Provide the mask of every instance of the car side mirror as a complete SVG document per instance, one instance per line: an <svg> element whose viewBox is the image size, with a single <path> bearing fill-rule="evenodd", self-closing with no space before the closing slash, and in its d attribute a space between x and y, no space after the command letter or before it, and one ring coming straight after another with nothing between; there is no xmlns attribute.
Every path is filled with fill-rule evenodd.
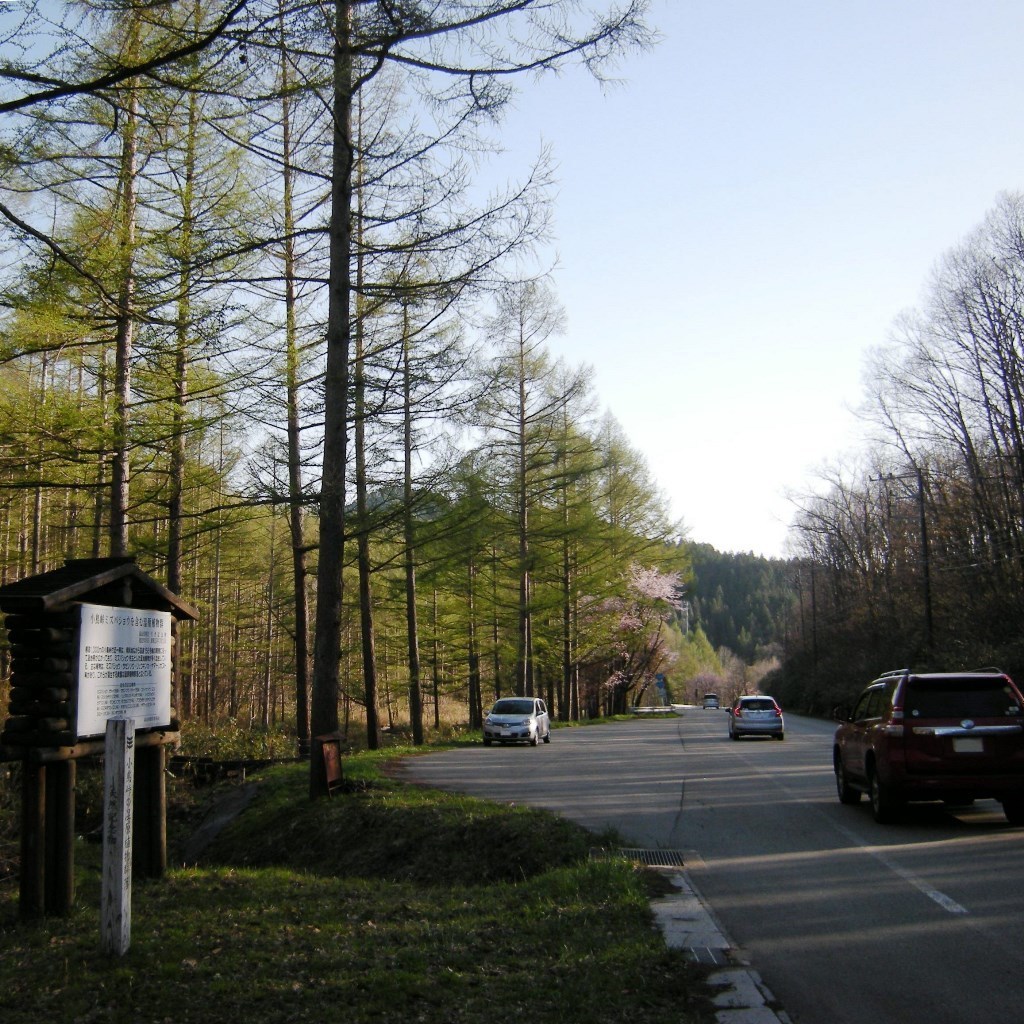
<svg viewBox="0 0 1024 1024"><path fill-rule="evenodd" d="M840 722L847 722L851 720L851 710L849 706L841 704L834 707L832 713L833 720Z"/></svg>

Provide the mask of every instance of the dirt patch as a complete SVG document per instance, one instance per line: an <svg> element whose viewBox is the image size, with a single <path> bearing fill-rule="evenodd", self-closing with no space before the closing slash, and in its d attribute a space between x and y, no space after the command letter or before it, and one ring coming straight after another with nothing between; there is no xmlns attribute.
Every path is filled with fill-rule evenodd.
<svg viewBox="0 0 1024 1024"><path fill-rule="evenodd" d="M257 783L247 783L233 788L215 801L198 827L184 844L181 851L180 860L183 865L195 865L202 853L224 828L246 808L254 796L257 788Z"/></svg>

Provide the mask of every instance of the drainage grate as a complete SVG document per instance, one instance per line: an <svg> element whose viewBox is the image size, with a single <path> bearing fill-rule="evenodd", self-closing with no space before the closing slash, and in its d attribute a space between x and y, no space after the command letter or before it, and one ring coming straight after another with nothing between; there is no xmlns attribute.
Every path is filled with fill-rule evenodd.
<svg viewBox="0 0 1024 1024"><path fill-rule="evenodd" d="M666 849L622 848L617 849L592 849L590 853L591 859L598 860L623 859L653 867L676 868L684 867L683 851Z"/></svg>

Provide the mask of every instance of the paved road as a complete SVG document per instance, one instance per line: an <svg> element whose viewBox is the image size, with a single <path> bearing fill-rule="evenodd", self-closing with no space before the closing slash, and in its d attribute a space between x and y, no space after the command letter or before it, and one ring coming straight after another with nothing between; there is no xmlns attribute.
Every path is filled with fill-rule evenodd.
<svg viewBox="0 0 1024 1024"><path fill-rule="evenodd" d="M597 831L615 827L629 845L683 850L691 877L727 930L797 1024L1020 1024L1024 1019L1024 831L1008 827L997 804L985 801L954 815L935 805L914 808L903 825L875 825L867 807L842 807L836 799L830 765L831 724L787 716L787 740L727 740L724 712L694 710L680 718L555 731L550 746L471 748L406 760L411 777L438 787L547 808Z"/></svg>

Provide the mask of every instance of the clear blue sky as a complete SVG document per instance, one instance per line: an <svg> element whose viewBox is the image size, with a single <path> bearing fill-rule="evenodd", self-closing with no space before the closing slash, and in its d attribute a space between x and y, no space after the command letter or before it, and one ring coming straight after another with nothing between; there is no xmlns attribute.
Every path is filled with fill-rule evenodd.
<svg viewBox="0 0 1024 1024"><path fill-rule="evenodd" d="M1024 2L1010 0L655 0L652 18L665 38L655 51L622 64L623 85L604 92L582 73L527 86L503 134L510 162L551 143L558 166L556 290L568 313L569 332L551 345L555 354L593 367L599 401L615 415L693 538L725 550L781 555L793 507L785 495L813 487L820 467L864 449L856 415L866 351L884 342L898 313L919 303L933 264L979 223L1000 192L1024 189Z"/></svg>

